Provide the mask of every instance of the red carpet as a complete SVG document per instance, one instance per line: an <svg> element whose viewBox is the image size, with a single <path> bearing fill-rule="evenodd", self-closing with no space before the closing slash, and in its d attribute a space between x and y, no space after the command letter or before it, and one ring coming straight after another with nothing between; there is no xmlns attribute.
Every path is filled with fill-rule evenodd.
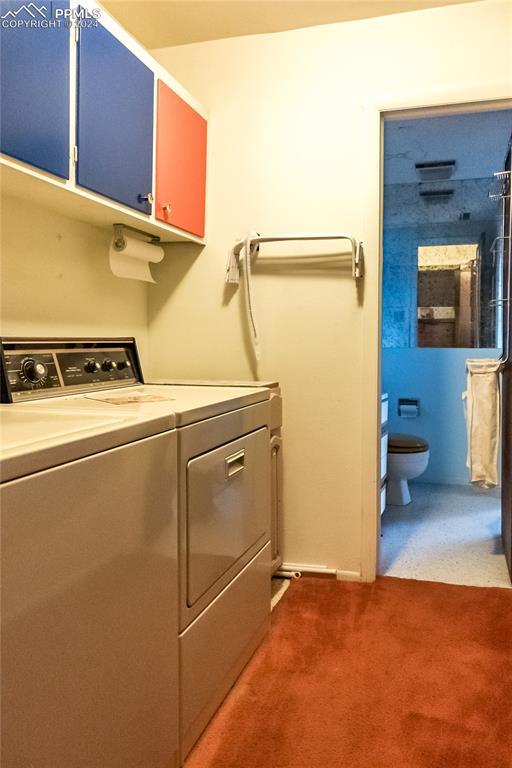
<svg viewBox="0 0 512 768"><path fill-rule="evenodd" d="M273 628L186 762L186 768L512 768L512 590L468 587L381 577L375 584L367 585L309 578L293 583L273 614Z"/></svg>

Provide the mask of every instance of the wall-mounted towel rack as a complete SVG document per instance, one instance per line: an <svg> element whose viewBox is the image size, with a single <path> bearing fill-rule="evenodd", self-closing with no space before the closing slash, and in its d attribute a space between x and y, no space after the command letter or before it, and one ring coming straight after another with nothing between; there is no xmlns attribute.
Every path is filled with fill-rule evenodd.
<svg viewBox="0 0 512 768"><path fill-rule="evenodd" d="M239 284L240 280L240 269L242 272L244 289L246 314L250 329L253 347L256 360L260 359L259 335L252 298L251 287L251 267L258 255L261 244L277 242L345 240L350 242L351 248L352 276L357 280L364 276L364 266L362 242L356 240L352 235L344 233L300 234L262 235L256 232L250 232L246 237L236 242L229 255L226 267L226 283ZM292 260L302 259L311 262L311 256L294 256Z"/></svg>
<svg viewBox="0 0 512 768"><path fill-rule="evenodd" d="M352 276L357 279L363 277L364 272L362 242L358 242L354 237L348 234L340 233L308 234L259 235L258 233L251 233L249 245L252 251L256 246L257 250L253 257L253 261L259 250L259 245L263 243L294 241L315 241L338 240L345 240L349 241L351 245L352 261ZM247 237L236 243L232 251L234 258L239 257L247 242ZM228 280L228 282L238 282L238 280ZM311 257L303 256L305 260ZM302 258L294 256L294 258Z"/></svg>

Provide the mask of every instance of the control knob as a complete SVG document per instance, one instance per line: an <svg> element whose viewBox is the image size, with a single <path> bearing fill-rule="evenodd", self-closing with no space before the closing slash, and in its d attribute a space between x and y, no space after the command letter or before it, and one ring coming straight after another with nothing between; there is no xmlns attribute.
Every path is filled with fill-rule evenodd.
<svg viewBox="0 0 512 768"><path fill-rule="evenodd" d="M100 364L93 359L89 360L85 363L84 370L89 373L96 373L100 368Z"/></svg>
<svg viewBox="0 0 512 768"><path fill-rule="evenodd" d="M27 358L22 362L21 371L21 377L32 384L44 384L48 374L48 369L46 365L40 361L38 361L33 358Z"/></svg>
<svg viewBox="0 0 512 768"><path fill-rule="evenodd" d="M103 361L102 365L102 369L107 372L111 371L117 367L116 363L110 359L109 360L108 358Z"/></svg>

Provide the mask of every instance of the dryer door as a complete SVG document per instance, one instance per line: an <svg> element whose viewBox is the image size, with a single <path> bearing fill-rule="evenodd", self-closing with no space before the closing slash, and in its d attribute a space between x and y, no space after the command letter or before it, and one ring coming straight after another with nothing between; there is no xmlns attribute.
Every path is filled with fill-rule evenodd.
<svg viewBox="0 0 512 768"><path fill-rule="evenodd" d="M241 568L247 559L242 556L248 555L267 539L269 534L269 429L263 428L190 460L187 467L187 603L190 607L229 570L241 559Z"/></svg>

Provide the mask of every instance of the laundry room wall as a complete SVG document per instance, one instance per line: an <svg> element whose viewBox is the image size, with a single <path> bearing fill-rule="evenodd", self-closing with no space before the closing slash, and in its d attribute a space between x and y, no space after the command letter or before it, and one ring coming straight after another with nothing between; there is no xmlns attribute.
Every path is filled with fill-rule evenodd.
<svg viewBox="0 0 512 768"><path fill-rule="evenodd" d="M179 246L155 271L159 284L149 287L149 342L153 373L160 376L279 379L283 387L285 428L284 559L289 562L320 564L338 569L342 577L357 578L361 572L363 496L369 471L363 460L363 408L371 407L366 383L373 373L364 361L364 348L374 343L364 335L365 322L376 310L356 290L355 282L346 271L255 269L255 298L261 330L262 358L257 370L252 366L239 293L224 288L225 258L235 239L253 228L262 233L346 231L365 241L377 213L369 201L364 166L367 153L364 104L444 91L460 93L463 102L467 88L510 78L511 5L500 2L478 3L273 34L207 42L153 51L157 59L210 109L208 187L207 246L199 256L193 249ZM378 296L378 253L366 251L367 267L364 295ZM376 340L370 358L372 369L379 353ZM277 252L269 245L264 255ZM377 400L377 374L373 397Z"/></svg>
<svg viewBox="0 0 512 768"><path fill-rule="evenodd" d="M1 333L5 336L136 336L144 363L147 349L147 293L145 284L115 277L109 269L108 252L110 235L108 231L58 215L39 206L31 205L29 210L24 202L16 198L2 197L1 254L2 258Z"/></svg>

